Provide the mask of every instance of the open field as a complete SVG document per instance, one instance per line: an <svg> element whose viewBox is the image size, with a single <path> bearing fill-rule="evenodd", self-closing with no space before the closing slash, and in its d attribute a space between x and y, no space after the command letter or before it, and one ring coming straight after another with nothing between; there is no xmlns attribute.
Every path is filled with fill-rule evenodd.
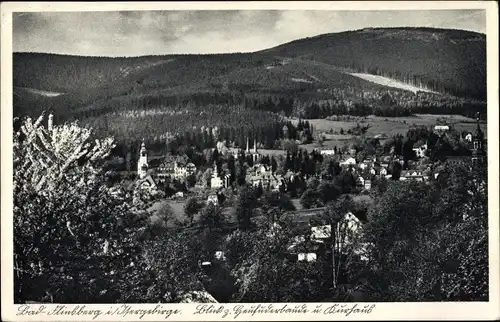
<svg viewBox="0 0 500 322"><path fill-rule="evenodd" d="M358 202L360 203L365 202L363 203L371 204L374 202L373 198L369 195L362 195L350 194L350 195L354 202ZM300 198L295 198L290 200L295 207L297 212L298 211L303 211L305 210L302 206L300 202ZM319 209L321 208L317 208L315 209Z"/></svg>
<svg viewBox="0 0 500 322"><path fill-rule="evenodd" d="M157 212L162 207L166 204L168 204L174 216L170 221L167 226L171 227L175 226L175 221L183 222L188 220L184 212L184 207L186 200L178 200L164 199L156 202L149 208L151 215L150 219L152 223L158 222L159 218ZM231 224L236 222L236 218L233 209L230 207L223 207L222 212L227 222ZM194 222L199 222L199 214L194 217Z"/></svg>
<svg viewBox="0 0 500 322"><path fill-rule="evenodd" d="M438 119L445 120L449 124L454 125L456 129L463 130L461 129L472 131L475 127L475 121L474 119L459 115L443 115L417 114L415 116L401 117L381 117L372 115L365 117L359 117L350 121L335 121L324 119L312 119L308 120L313 126L316 131L322 131L327 132L331 130L339 132L342 127L345 131L355 127L357 123L364 125L370 124L370 127L367 132L374 135L381 134L403 133L407 131L411 125L424 126L430 126L435 125ZM482 121L482 126L486 127L486 123Z"/></svg>
<svg viewBox="0 0 500 322"><path fill-rule="evenodd" d="M286 155L286 151L285 150L275 149L260 149L257 151L264 155L274 156L285 155Z"/></svg>
<svg viewBox="0 0 500 322"><path fill-rule="evenodd" d="M324 141L322 146L320 146L315 142L313 142L309 144L300 145L301 148L304 148L310 152L315 149L332 149L336 146L338 148L340 148L347 144L348 144L353 140L354 136L350 135L329 134L325 134L325 141Z"/></svg>
<svg viewBox="0 0 500 322"><path fill-rule="evenodd" d="M346 131L355 127L358 123L362 126L371 125L367 131L367 135L372 136L383 134L390 136L398 134L405 134L411 126L435 126L438 119L444 120L458 131L468 131L473 132L476 127L476 120L459 115L442 115L416 114L415 116L405 117L383 117L375 116L361 117L348 121L335 121L324 119L312 119L308 120L313 126L316 132L325 132L325 140L323 144L323 148L332 148L335 146L340 147L352 140L353 136L351 135L329 134L330 129L337 133L342 129ZM316 143L301 146L309 149L318 148ZM487 127L486 122L481 122L482 131L487 132Z"/></svg>
<svg viewBox="0 0 500 322"><path fill-rule="evenodd" d="M161 209L167 203L170 207L174 216L172 221L181 221L181 222L187 219L187 218L184 213L184 206L185 202L183 201L171 200L164 199L154 203L149 209L149 210L152 214L150 219L151 219L152 224L159 220L159 218L157 214L157 211Z"/></svg>

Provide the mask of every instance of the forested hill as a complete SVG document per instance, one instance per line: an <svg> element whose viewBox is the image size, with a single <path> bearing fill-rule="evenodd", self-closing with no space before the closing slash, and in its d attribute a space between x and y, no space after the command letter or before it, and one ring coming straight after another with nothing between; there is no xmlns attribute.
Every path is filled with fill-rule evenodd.
<svg viewBox="0 0 500 322"><path fill-rule="evenodd" d="M484 98L486 94L486 35L469 31L427 28L370 28L361 30L321 35L314 37L298 40L264 51L267 55L276 56L299 57L303 59L318 61L323 63L346 67L372 74L384 74L399 79L417 79L429 84L434 84L434 88L440 90L445 89L457 95L469 95Z"/></svg>
<svg viewBox="0 0 500 322"><path fill-rule="evenodd" d="M210 104L258 109L306 118L315 118L338 114L400 116L414 113L457 114L474 114L478 109L485 113L486 79L486 50L485 35L466 31L422 28L395 28L391 29L366 29L318 36L295 41L272 48L252 53L150 56L122 58L73 56L38 53L14 53L14 115L36 114L42 109L50 109L61 115L81 118L94 117L112 112L151 109L162 109L166 107L185 108ZM396 88L368 81L360 75L376 75L405 84L411 85L413 89Z"/></svg>
<svg viewBox="0 0 500 322"><path fill-rule="evenodd" d="M178 75L169 69L181 69L183 74L187 72L187 77L183 77L184 84L196 83L207 73L213 72L220 76L229 72L238 72L247 68L258 67L265 67L269 64L278 63L287 58L297 58L374 74L382 74L401 79L417 79L438 89L445 90L460 95L468 95L484 98L486 78L486 35L467 31L424 28L377 28L323 35L298 40L269 49L254 53L214 55L186 55L150 56L129 58L83 57L47 54L19 53L14 54L14 77L16 86L63 92L84 88L97 87L138 72L143 73L169 71L165 78L176 79Z"/></svg>

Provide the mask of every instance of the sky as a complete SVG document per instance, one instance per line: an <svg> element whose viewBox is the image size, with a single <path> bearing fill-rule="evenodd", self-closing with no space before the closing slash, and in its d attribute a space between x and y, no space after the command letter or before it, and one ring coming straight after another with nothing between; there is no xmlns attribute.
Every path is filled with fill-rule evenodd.
<svg viewBox="0 0 500 322"><path fill-rule="evenodd" d="M484 10L369 11L336 11L318 10L314 11L294 10L233 10L199 11L119 11L97 12L47 12L13 13L13 48L15 52L44 52L92 56L134 56L191 53L212 53L249 52L268 48L297 39L323 34L373 27L427 27L460 29L486 33L486 14Z"/></svg>

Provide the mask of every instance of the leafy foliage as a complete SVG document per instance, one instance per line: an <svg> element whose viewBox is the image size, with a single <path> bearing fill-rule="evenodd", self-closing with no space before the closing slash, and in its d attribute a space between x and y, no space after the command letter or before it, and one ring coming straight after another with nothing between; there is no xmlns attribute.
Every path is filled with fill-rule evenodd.
<svg viewBox="0 0 500 322"><path fill-rule="evenodd" d="M42 126L42 116L35 123L28 119L22 124L21 131L14 134L14 244L16 287L15 300L20 301L31 299L71 302L99 301L104 302L115 301L128 280L137 272L133 264L139 255L138 245L145 224L140 214L133 213L129 205L124 198L107 187L98 163L109 154L113 144L112 139L91 142L91 131L73 124L47 129Z"/></svg>
<svg viewBox="0 0 500 322"><path fill-rule="evenodd" d="M383 300L393 301L422 300L488 300L487 204L485 184L485 173L478 169L472 172L464 165L457 164L450 168L449 175L440 182L438 186L431 187L417 183L391 183L369 214L369 220L364 230L364 236L370 268L364 275L374 297Z"/></svg>

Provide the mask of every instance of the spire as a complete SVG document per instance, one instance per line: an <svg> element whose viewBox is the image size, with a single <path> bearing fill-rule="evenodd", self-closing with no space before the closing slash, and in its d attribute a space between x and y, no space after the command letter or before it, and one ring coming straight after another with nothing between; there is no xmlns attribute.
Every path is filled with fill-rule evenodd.
<svg viewBox="0 0 500 322"><path fill-rule="evenodd" d="M254 143L253 150L254 153L257 153L257 150L256 139L254 139Z"/></svg>
<svg viewBox="0 0 500 322"><path fill-rule="evenodd" d="M247 136L246 143L246 152L249 152L249 139Z"/></svg>
<svg viewBox="0 0 500 322"><path fill-rule="evenodd" d="M146 155L146 147L144 139L143 139L141 144L140 153L141 157L145 157Z"/></svg>
<svg viewBox="0 0 500 322"><path fill-rule="evenodd" d="M477 123L477 127L473 142L474 145L472 153L473 157L473 161L475 160L477 161L479 157L484 155L485 153L483 144L484 140L484 135L481 129L479 119L480 121L479 114L478 112L476 121Z"/></svg>
<svg viewBox="0 0 500 322"><path fill-rule="evenodd" d="M48 119L48 131L52 131L53 125L53 114L49 114Z"/></svg>
<svg viewBox="0 0 500 322"><path fill-rule="evenodd" d="M484 135L481 129L480 124L479 112L477 113L476 124L477 122L475 137L476 137L475 140L478 141L482 141L484 139Z"/></svg>

